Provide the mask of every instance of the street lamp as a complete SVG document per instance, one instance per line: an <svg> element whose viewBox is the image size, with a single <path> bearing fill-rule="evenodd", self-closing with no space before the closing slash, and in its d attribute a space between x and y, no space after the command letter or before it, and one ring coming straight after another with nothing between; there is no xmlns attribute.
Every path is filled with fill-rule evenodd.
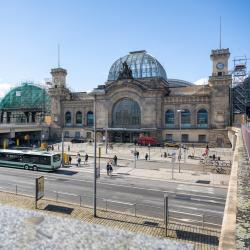
<svg viewBox="0 0 250 250"><path fill-rule="evenodd" d="M64 166L64 130L62 129L61 139L62 141L62 159L61 164L63 168Z"/></svg>
<svg viewBox="0 0 250 250"><path fill-rule="evenodd" d="M179 152L178 158L179 164L179 174L180 172L180 167L181 153L181 141L182 143L181 136L181 116L182 112L183 112L185 111L181 109L176 111L180 114L179 121L179 125L180 137Z"/></svg>
<svg viewBox="0 0 250 250"><path fill-rule="evenodd" d="M148 146L149 154L149 161L150 159L150 146L151 146L149 142Z"/></svg>
<svg viewBox="0 0 250 250"><path fill-rule="evenodd" d="M96 217L97 217L97 203L96 199L97 193L97 185L96 181L97 177L97 170L96 165L97 159L96 148L97 144L96 143L96 97L98 94L102 94L105 93L104 89L95 89L89 94L92 95L94 98L94 182L93 199L93 216Z"/></svg>

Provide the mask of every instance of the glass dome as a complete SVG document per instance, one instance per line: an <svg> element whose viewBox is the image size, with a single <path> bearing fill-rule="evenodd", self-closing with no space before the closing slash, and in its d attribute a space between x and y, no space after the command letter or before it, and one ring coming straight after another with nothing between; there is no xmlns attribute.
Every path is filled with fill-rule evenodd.
<svg viewBox="0 0 250 250"><path fill-rule="evenodd" d="M166 80L167 80L167 76L165 71L162 65L152 56L148 54L147 54L145 50L141 50L143 51L137 51L131 52L127 55L121 58L114 62L110 69L108 77L108 81L112 81L117 80L122 68L122 63L126 62L131 70L132 72L133 78L139 78L156 77L160 77Z"/></svg>
<svg viewBox="0 0 250 250"><path fill-rule="evenodd" d="M39 86L33 84L29 82L26 82L21 84L21 86L18 86L10 90L1 101L0 104L0 109L43 109L48 110L50 105L50 99L45 89Z"/></svg>

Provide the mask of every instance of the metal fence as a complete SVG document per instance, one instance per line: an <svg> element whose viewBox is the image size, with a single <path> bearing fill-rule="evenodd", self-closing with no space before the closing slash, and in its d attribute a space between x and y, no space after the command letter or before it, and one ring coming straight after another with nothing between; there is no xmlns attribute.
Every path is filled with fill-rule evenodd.
<svg viewBox="0 0 250 250"><path fill-rule="evenodd" d="M138 216L156 219L163 221L165 212L164 209L164 205L162 202L162 206L154 206L146 204L137 203L133 203L109 199L101 197L97 197L97 207L102 210L112 212L126 214L132 216ZM179 211L172 206L168 211L169 218L169 222L177 222L183 224L217 229L221 227L222 217L220 216L203 213L198 214L190 213ZM62 192L54 190L49 190L45 188L45 199L54 200L52 201L78 205L81 207L92 207L93 196ZM35 196L35 185L30 185L29 187L25 187L11 184L4 187L0 187L0 190L9 192L13 193L17 195L25 195L33 197ZM169 192L168 196L173 198L173 196L178 197L185 195L186 194L177 194L173 192ZM217 223L211 222L211 219L215 220ZM222 201L220 202L224 203L223 199L217 198ZM192 199L194 200L196 199L195 195ZM191 199L190 196L186 198Z"/></svg>

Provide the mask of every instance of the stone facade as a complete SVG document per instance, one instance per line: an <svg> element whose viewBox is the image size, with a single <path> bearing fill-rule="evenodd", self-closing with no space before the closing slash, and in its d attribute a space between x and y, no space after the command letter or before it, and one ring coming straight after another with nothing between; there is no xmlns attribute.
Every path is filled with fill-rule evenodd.
<svg viewBox="0 0 250 250"><path fill-rule="evenodd" d="M66 86L66 70L60 68L51 70L53 84L49 91L51 98L51 114L52 118L51 133L52 137L60 137L63 129L66 137L93 137L93 125L90 121L94 112L94 99L96 106L96 127L98 140L102 140L103 136L108 135L109 141L116 141L131 142L139 138L140 135L144 134L156 137L161 141L167 140L176 141L183 141L193 143L197 142L210 143L216 146L226 146L230 144L227 135L227 128L230 124L230 111L229 88L232 81L231 75L228 74L228 67L229 49L222 49L218 50L213 50L210 57L213 63L211 76L209 78L209 84L202 86L197 85L181 86L176 86L170 85L167 79L163 77L157 76L134 78L129 77L126 79L119 77L113 80L109 80L103 85L99 85L90 95L84 92L80 93L72 93ZM81 112L82 116L82 123L76 123L76 116L77 112ZM171 112L170 119L166 118L166 112ZM66 116L70 114L71 122L67 122ZM182 123L181 130L179 124ZM137 53L146 53L141 51Z"/></svg>

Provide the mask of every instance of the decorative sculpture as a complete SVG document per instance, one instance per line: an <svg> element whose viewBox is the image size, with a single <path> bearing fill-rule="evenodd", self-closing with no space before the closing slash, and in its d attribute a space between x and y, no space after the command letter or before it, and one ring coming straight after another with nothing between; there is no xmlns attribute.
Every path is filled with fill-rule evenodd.
<svg viewBox="0 0 250 250"><path fill-rule="evenodd" d="M132 72L127 63L126 62L125 60L122 64L122 68L120 72L119 73L118 80L125 79L133 79Z"/></svg>

